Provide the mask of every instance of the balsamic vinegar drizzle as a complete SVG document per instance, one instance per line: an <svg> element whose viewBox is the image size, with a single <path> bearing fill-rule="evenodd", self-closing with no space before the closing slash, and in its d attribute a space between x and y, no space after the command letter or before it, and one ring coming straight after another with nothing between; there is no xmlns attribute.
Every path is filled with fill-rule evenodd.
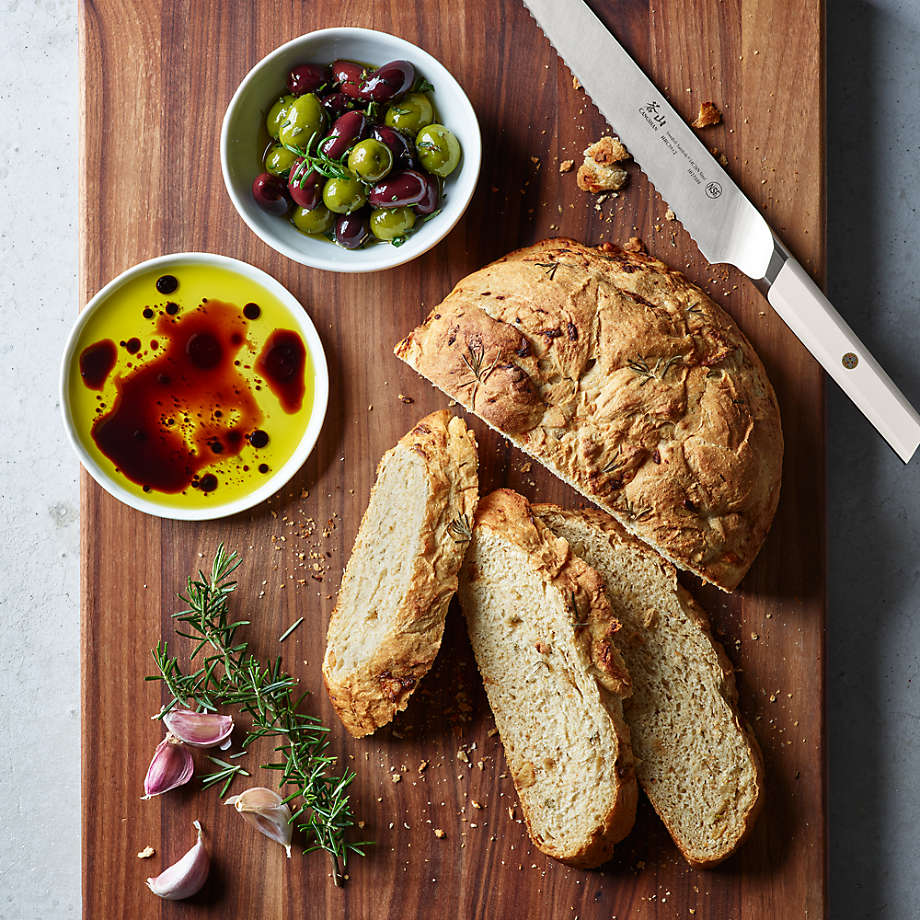
<svg viewBox="0 0 920 920"><path fill-rule="evenodd" d="M155 337L144 346L138 336L119 343L129 355L138 357L114 381L116 394L110 408L100 399L90 434L101 452L114 463L122 474L148 492L179 493L193 488L207 494L219 489L220 479L206 468L223 458L238 456L246 446L258 450L267 446L271 437L262 427L264 416L253 394L264 383L276 396L287 414L300 410L306 389L304 378L306 351L299 333L279 328L272 332L253 364L244 352L247 322L259 319L262 309L252 301L242 306L206 298L196 308L184 312L173 300L142 313L147 320L155 319ZM84 348L78 359L81 378L87 388L101 390L117 363L118 349L114 341L105 338ZM155 288L164 295L176 291L180 283L173 275L158 277ZM243 374L243 368L256 370L258 377L252 381ZM258 464L261 474L269 472L268 463Z"/></svg>

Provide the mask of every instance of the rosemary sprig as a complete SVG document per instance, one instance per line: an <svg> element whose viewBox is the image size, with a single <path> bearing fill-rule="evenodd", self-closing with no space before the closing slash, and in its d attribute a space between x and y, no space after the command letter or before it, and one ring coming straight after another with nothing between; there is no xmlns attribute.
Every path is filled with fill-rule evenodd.
<svg viewBox="0 0 920 920"><path fill-rule="evenodd" d="M184 674L176 657L170 656L165 640L152 652L159 673L146 679L163 681L172 699L161 710L160 718L176 705L212 710L230 705L238 706L252 721L241 747L245 750L259 738L275 738L274 759L262 767L279 772L278 783L285 790L298 828L308 838L305 853L323 849L332 860L335 885L342 885L342 873L350 854L363 854L364 843L349 842L345 835L355 824L348 793L355 774L347 769L339 776L331 772L338 758L329 752L328 730L316 717L299 712L306 693L295 695L297 681L282 670L280 657L264 665L237 636L238 629L249 621L231 619L229 601L238 584L230 577L242 562L237 552L228 552L219 544L209 575L199 571L197 579L189 578L183 599L188 608L172 615L185 629L179 633L196 642L189 657L190 667L198 667ZM223 781L222 798L237 775L250 775L237 765L210 758L221 769L203 778L208 787Z"/></svg>
<svg viewBox="0 0 920 920"><path fill-rule="evenodd" d="M467 354L461 355L462 360L472 375L470 379L460 383L461 387L471 386L469 401L474 403L478 390L479 385L487 379L496 366L497 359L487 366L483 367L485 351L481 342L477 337L472 341L467 342Z"/></svg>
<svg viewBox="0 0 920 920"><path fill-rule="evenodd" d="M303 623L305 617L301 616L285 630L283 634L279 638L279 643L284 641L289 636Z"/></svg>
<svg viewBox="0 0 920 920"><path fill-rule="evenodd" d="M469 542L472 538L472 531L469 519L465 513L461 512L456 519L452 520L447 529L456 543L464 543Z"/></svg>
<svg viewBox="0 0 920 920"><path fill-rule="evenodd" d="M322 150L323 145L334 136L328 135L322 138L317 142L317 133L313 133L304 148L286 144L282 145L288 150L308 162L311 168L310 170L303 170L300 180L300 184L303 188L312 169L327 178L348 179L356 178L347 168L346 161L350 148L338 159L328 157Z"/></svg>
<svg viewBox="0 0 920 920"><path fill-rule="evenodd" d="M473 376L478 381L482 381L488 374L491 369L491 365L484 371L482 366L484 358L484 347L480 341L473 341L468 343L467 350L467 354L462 355L462 359Z"/></svg>
<svg viewBox="0 0 920 920"><path fill-rule="evenodd" d="M560 263L553 261L549 262L539 262L535 263L536 266L544 270L545 273L550 280L553 280Z"/></svg>
<svg viewBox="0 0 920 920"><path fill-rule="evenodd" d="M663 381L670 367L683 361L683 357L679 355L674 355L666 359L658 358L655 363L654 367L650 367L646 358L635 358L627 361L627 367L641 378L640 387L644 385L651 380Z"/></svg>
<svg viewBox="0 0 920 920"><path fill-rule="evenodd" d="M650 514L652 509L648 507L637 510L633 503L628 499L626 499L624 505L624 511L631 521L639 521L641 520Z"/></svg>
<svg viewBox="0 0 920 920"><path fill-rule="evenodd" d="M613 458L602 468L601 472L604 474L608 474L613 472L620 468L624 465L625 460L620 453L620 448L618 448Z"/></svg>
<svg viewBox="0 0 920 920"><path fill-rule="evenodd" d="M202 777L202 788L209 788L223 782L223 786L219 794L220 799L224 798L231 784L237 775L248 777L252 775L238 764L230 764L213 756L208 755L208 759L221 768L215 772Z"/></svg>

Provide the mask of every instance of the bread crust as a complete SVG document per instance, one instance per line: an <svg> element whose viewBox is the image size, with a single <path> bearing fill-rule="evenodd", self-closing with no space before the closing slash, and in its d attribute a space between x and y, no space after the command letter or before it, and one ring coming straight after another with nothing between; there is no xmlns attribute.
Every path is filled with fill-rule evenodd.
<svg viewBox="0 0 920 920"><path fill-rule="evenodd" d="M769 529L779 497L783 441L777 401L760 360L733 320L694 284L653 257L609 247L597 250L567 239L550 239L514 252L460 281L424 322L394 348L400 358L570 484L672 562L729 592L735 588L751 565Z"/></svg>
<svg viewBox="0 0 920 920"><path fill-rule="evenodd" d="M555 859L574 867L594 868L611 858L615 844L628 834L634 824L638 793L635 769L628 727L622 713L622 701L631 691L628 672L613 638L620 627L610 607L603 578L573 553L565 540L557 536L535 517L527 499L510 489L499 489L482 498L476 513L475 527L490 530L527 552L535 568L549 584L573 600L580 629L576 627L576 637L591 664L594 677L607 693L605 708L612 722L618 742L618 754L614 769L619 782L614 804L581 846L575 851L564 851L556 841L544 839L535 831L526 798L519 795L528 832L540 850ZM508 765L516 787L520 790L522 771L527 769L527 760L509 758ZM477 574L465 571L462 578L475 578Z"/></svg>
<svg viewBox="0 0 920 920"><path fill-rule="evenodd" d="M330 620L323 669L325 687L336 712L353 737L363 737L392 720L397 712L404 710L412 693L431 666L441 645L448 605L457 588L458 574L468 543L463 522L472 522L478 500L478 457L475 437L463 420L442 409L420 420L378 463L378 475L389 456L398 451L412 451L422 456L429 489L415 555L404 560L412 569L408 587L384 639L361 667L346 674L335 673L335 651L333 637L340 626L342 587ZM351 556L361 551L366 538L362 533L367 515L366 511ZM341 586L351 577L347 565ZM376 481L370 496L378 489Z"/></svg>
<svg viewBox="0 0 920 920"><path fill-rule="evenodd" d="M741 830L723 851L711 858L701 858L685 845L667 813L660 808L653 794L649 794L650 801L687 862L699 868L712 868L734 854L748 837L763 807L764 795L764 769L762 753L753 730L740 714L734 668L721 643L714 638L708 616L692 595L678 583L676 571L672 565L656 556L653 550L634 537L611 516L599 510L590 508L571 510L549 503L533 504L534 515L552 529L554 517L579 519L606 536L613 554L626 544L641 552L655 557L654 561L664 570L683 609L693 621L711 646L717 657L715 685L728 705L736 728L746 740L755 774L754 782L755 796L741 823ZM629 724L629 702L623 709ZM642 772L641 768L636 772L642 786ZM616 613L616 605L611 595L612 608Z"/></svg>

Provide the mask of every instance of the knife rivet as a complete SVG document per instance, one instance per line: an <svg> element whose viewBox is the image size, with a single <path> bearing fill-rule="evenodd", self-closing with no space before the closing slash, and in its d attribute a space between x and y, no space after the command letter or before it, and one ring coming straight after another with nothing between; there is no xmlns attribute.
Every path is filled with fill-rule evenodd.
<svg viewBox="0 0 920 920"><path fill-rule="evenodd" d="M858 363L858 358L856 354L851 352L849 352L843 355L842 362L843 366L847 369L854 369Z"/></svg>

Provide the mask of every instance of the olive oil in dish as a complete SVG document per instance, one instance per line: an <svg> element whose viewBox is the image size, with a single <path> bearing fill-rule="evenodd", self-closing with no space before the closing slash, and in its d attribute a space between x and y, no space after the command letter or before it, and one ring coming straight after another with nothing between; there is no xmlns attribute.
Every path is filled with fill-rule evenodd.
<svg viewBox="0 0 920 920"><path fill-rule="evenodd" d="M310 421L314 398L314 372L309 353L287 307L257 282L218 266L177 262L166 273L154 267L124 283L88 320L78 340L67 383L78 437L94 460L129 492L157 505L195 509L235 501L257 489L293 455Z"/></svg>

